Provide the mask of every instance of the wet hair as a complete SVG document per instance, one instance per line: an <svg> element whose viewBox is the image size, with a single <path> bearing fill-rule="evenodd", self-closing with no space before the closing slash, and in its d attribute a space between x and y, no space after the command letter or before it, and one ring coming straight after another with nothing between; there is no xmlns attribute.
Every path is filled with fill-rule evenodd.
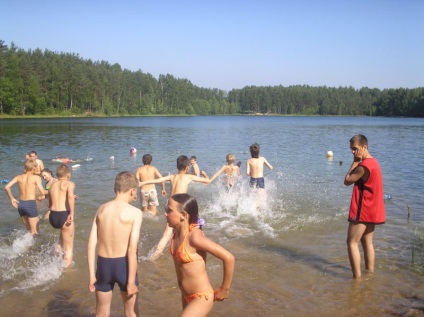
<svg viewBox="0 0 424 317"><path fill-rule="evenodd" d="M364 135L360 134L356 134L358 135L354 135L350 140L350 144L356 143L361 146L368 146L368 142L367 138Z"/></svg>
<svg viewBox="0 0 424 317"><path fill-rule="evenodd" d="M31 171L38 165L36 161L32 159L27 159L29 160L26 160L24 167L25 165L25 171Z"/></svg>
<svg viewBox="0 0 424 317"><path fill-rule="evenodd" d="M52 177L54 177L53 173L50 169L46 168L42 169L44 170L41 170L40 174L41 174L45 172L45 173L49 173Z"/></svg>
<svg viewBox="0 0 424 317"><path fill-rule="evenodd" d="M125 193L129 191L130 189L138 187L139 183L135 175L131 172L127 171L123 171L118 174L115 178L114 192L117 194L118 193Z"/></svg>
<svg viewBox="0 0 424 317"><path fill-rule="evenodd" d="M186 169L190 165L190 161L187 156L183 155L180 155L177 159L177 167L178 171L182 171Z"/></svg>
<svg viewBox="0 0 424 317"><path fill-rule="evenodd" d="M188 194L184 193L180 194L175 194L171 196L171 200L172 199L178 203L178 210L180 213L185 212L189 215L189 224L197 224L198 220L198 204L196 199Z"/></svg>
<svg viewBox="0 0 424 317"><path fill-rule="evenodd" d="M252 158L258 158L259 156L260 147L259 144L255 143L250 146L250 150Z"/></svg>
<svg viewBox="0 0 424 317"><path fill-rule="evenodd" d="M150 165L152 161L152 155L148 154L144 154L146 155L143 155L142 161L144 165Z"/></svg>
<svg viewBox="0 0 424 317"><path fill-rule="evenodd" d="M57 168L56 174L58 178L62 178L71 173L71 172L68 166L64 164L60 164Z"/></svg>
<svg viewBox="0 0 424 317"><path fill-rule="evenodd" d="M190 159L191 161L192 159L197 161L197 160L196 156L191 156Z"/></svg>
<svg viewBox="0 0 424 317"><path fill-rule="evenodd" d="M227 154L226 159L227 162L229 163L233 163L235 160L235 155L231 153L229 154Z"/></svg>

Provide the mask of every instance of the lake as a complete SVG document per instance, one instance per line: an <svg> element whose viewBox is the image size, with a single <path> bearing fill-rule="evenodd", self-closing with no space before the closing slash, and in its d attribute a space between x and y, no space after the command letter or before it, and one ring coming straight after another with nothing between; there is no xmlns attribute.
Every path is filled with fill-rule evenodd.
<svg viewBox="0 0 424 317"><path fill-rule="evenodd" d="M199 166L211 176L225 163L225 156L232 152L242 163L243 178L239 186L229 193L225 192L219 179L208 185L192 184L188 190L199 202L201 217L206 220L205 235L228 249L236 258L235 275L229 300L215 303L211 316L401 316L409 314L424 314L424 273L418 266L424 264L424 247L418 248L417 240L424 235L424 120L407 118L222 116L218 117L151 117L0 120L0 179L11 179L22 171L26 152L36 150L46 166L56 171L57 164L51 161L58 155L81 161L80 166L72 170L72 179L76 185L76 228L73 267L64 271L54 250L60 233L44 220L40 220L40 236L35 239L26 233L17 211L12 207L2 185L0 193L1 211L0 234L0 303L2 316L93 316L95 311L95 295L87 291L88 273L86 261L86 247L93 217L99 205L113 198L114 177L122 170L135 171L142 163L142 155L149 152L153 157L153 163L164 176L176 172L176 159L179 155L196 156ZM353 158L349 148L349 139L356 133L366 134L369 142L369 151L379 162L382 168L385 191L392 198L385 200L387 217L386 224L376 227L374 242L376 253L376 271L362 281L352 281L346 247L347 215L352 188L343 185L343 180ZM159 217L143 219L139 249L140 306L141 316L178 316L181 310L180 295L172 259L167 250L156 262L145 261L162 235L166 223L163 215L165 199L160 198ZM250 157L249 146L257 141L261 147L261 156L265 156L274 169L265 171L267 199L265 209L258 213L245 171L246 161ZM207 259L209 276L214 287L220 286L222 267L220 262L211 256ZM116 286L111 315L122 316L122 307L119 292ZM40 214L46 212L46 204L39 204ZM135 156L130 155L130 147L138 149ZM335 157L327 159L326 152L331 150Z"/></svg>

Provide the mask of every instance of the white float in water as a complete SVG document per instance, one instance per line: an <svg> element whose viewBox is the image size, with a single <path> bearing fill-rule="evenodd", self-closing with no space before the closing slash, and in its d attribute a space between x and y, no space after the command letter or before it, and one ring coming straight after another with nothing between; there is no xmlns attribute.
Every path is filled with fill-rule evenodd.
<svg viewBox="0 0 424 317"><path fill-rule="evenodd" d="M329 152L328 150L326 154L327 158L332 157L334 156L333 152L330 150Z"/></svg>

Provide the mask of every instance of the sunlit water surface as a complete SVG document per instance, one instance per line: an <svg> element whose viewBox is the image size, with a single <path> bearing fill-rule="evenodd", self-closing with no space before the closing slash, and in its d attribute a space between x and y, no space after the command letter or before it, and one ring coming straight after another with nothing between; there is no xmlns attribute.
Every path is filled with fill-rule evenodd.
<svg viewBox="0 0 424 317"><path fill-rule="evenodd" d="M93 316L95 309L95 296L87 291L86 245L93 217L98 206L113 197L114 176L123 169L133 171L142 164L142 154L153 154L153 164L165 175L176 172L176 158L180 155L196 155L201 169L212 175L224 164L226 153L233 153L243 162L242 169L244 175L246 160L250 157L249 146L255 142L261 144L261 153L274 167L273 171L265 170L267 201L262 211L256 210L256 198L249 188L247 175L230 194L224 191L219 179L210 185L192 184L188 192L199 200L202 217L206 220L205 234L222 245L236 256L236 268L230 298L215 305L211 316L398 316L424 313L424 277L412 263L412 250L416 237L424 234L424 141L424 121L420 119L392 118L303 117L157 117L151 118L116 118L25 120L0 120L0 179L10 179L22 172L25 153L35 149L46 166L54 170L58 166L51 161L57 154L81 161L79 167L73 169L72 176L79 198L76 204L75 265L67 270L62 270L60 258L54 253L59 233L46 221L40 221L40 236L35 239L25 232L17 212L11 205L4 191L0 191L1 220L0 225L0 304L2 316ZM352 188L343 186L343 178L353 158L349 150L349 138L358 132L368 136L370 153L379 160L382 169L386 194L393 198L386 200L387 224L376 227L375 240L377 265L375 274L360 282L352 282L345 244L348 208ZM145 260L158 241L165 226L163 211L165 200L161 198L158 218L144 218L141 233L139 263L140 289L140 308L142 316L178 316L181 306L172 259L167 252L154 263ZM219 261L209 256L208 271L214 286L220 286L222 266ZM121 316L123 306L116 288L112 306L112 316ZM129 156L130 147L137 147L137 156ZM335 156L330 160L325 155L330 149ZM40 215L46 211L46 204L40 204Z"/></svg>

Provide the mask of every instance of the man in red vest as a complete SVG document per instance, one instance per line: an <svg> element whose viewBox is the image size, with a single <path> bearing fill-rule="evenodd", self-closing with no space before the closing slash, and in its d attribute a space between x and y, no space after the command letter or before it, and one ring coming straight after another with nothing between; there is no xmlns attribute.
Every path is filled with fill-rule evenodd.
<svg viewBox="0 0 424 317"><path fill-rule="evenodd" d="M382 173L378 162L368 151L368 143L367 138L363 135L359 134L354 136L350 139L350 147L354 158L351 166L344 179L344 184L347 186L354 184L349 212L349 225L347 235L347 241L348 253L354 279L361 279L361 258L358 244L361 242L364 253L365 263L365 267L368 272L373 272L375 264L375 253L373 243L374 230L376 225L385 223L385 212Z"/></svg>

